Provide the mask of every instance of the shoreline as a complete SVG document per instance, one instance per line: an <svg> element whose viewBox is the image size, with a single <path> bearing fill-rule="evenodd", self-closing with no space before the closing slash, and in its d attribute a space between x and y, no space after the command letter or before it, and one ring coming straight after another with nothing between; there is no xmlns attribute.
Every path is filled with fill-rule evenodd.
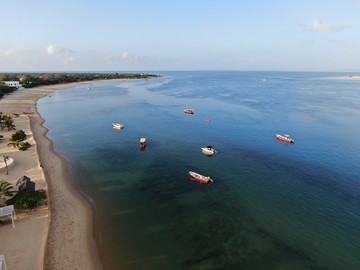
<svg viewBox="0 0 360 270"><path fill-rule="evenodd" d="M48 203L46 207L39 210L31 211L15 221L16 228L14 229L6 224L0 226L0 238L7 237L11 239L11 243L4 247L0 247L0 253L6 255L7 267L20 270L29 269L105 269L106 257L100 250L100 243L95 228L95 223L92 205L85 196L78 191L71 177L67 161L54 150L53 143L46 135L49 130L43 126L44 120L37 110L37 101L55 91L85 85L110 81L124 81L128 79L114 79L112 80L97 80L20 89L0 99L0 110L5 114L19 113L20 117L14 117L14 123L17 129L21 129L33 136L31 151L11 151L12 156L16 155L15 165L9 168L9 175L4 176L5 173L1 173L1 178L9 182L14 186L17 179L14 175L26 175L28 171L23 172L21 164L29 161L36 162L30 165L31 169L39 174L36 189L40 189L38 185L46 187L48 195ZM18 227L31 227L36 223L40 223L32 233L36 239L29 241L24 241L23 236L28 237L26 231L19 234ZM17 254L20 245L25 252L32 250L33 255L24 258L23 254ZM18 121L23 121L24 125L18 127ZM34 261L34 253L38 258ZM41 215L34 219L34 215ZM6 151L3 145L2 152ZM31 112L25 115L24 112Z"/></svg>
<svg viewBox="0 0 360 270"><path fill-rule="evenodd" d="M360 75L349 75L347 76L341 76L329 77L329 79L342 80L360 80Z"/></svg>
<svg viewBox="0 0 360 270"><path fill-rule="evenodd" d="M42 125L44 121L42 118L34 118L30 116L31 125L33 130L38 129L34 133L38 149L39 161L43 169L48 189L49 225L48 232L44 254L44 269L78 269L103 269L100 257L98 257L97 246L94 236L94 222L90 203L77 190L71 178L69 169L66 160L55 151L53 142L45 136L49 130ZM64 182L56 181L60 177Z"/></svg>

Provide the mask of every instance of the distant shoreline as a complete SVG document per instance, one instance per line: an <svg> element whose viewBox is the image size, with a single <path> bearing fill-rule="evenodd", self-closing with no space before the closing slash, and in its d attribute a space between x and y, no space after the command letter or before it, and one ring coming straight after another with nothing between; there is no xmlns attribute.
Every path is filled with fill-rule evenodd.
<svg viewBox="0 0 360 270"><path fill-rule="evenodd" d="M354 75L356 76L350 75L346 76L341 76L329 77L330 79L345 80L360 80L360 75Z"/></svg>

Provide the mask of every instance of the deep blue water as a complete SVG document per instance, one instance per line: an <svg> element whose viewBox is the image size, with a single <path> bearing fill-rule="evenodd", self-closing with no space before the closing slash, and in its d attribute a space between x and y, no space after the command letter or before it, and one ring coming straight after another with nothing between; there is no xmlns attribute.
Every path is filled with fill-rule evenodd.
<svg viewBox="0 0 360 270"><path fill-rule="evenodd" d="M48 136L54 141L56 150L67 159L77 188L89 198L94 206L100 245L106 256L107 263L114 269L302 269L360 269L360 81L333 80L330 77L344 74L277 72L199 72L159 72L160 79L99 83L55 92L38 101L38 109L50 130ZM190 180L186 172L190 170L211 176L215 184L208 186ZM293 146L275 140L275 133L290 134L295 141ZM210 158L202 154L200 148L211 144L219 152ZM139 149L139 137L147 137L148 143L145 152ZM196 110L194 115L186 115L182 112L186 105ZM113 121L125 124L125 130L112 129Z"/></svg>

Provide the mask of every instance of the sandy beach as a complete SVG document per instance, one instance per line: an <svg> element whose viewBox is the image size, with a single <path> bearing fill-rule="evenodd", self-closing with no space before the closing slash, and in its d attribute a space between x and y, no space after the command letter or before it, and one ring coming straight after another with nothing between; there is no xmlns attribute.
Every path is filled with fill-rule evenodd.
<svg viewBox="0 0 360 270"><path fill-rule="evenodd" d="M5 255L7 267L11 269L23 270L27 269L103 269L94 233L91 205L77 192L71 180L67 164L63 158L53 151L53 143L46 137L47 129L42 126L43 120L36 110L36 104L37 100L56 90L92 83L93 81L40 87L29 89L20 89L0 100L0 111L4 114L20 114L13 118L16 129L23 129L27 135L27 140L32 146L26 151L21 151L7 146L8 139L14 131L4 130L0 132L4 137L0 142L0 154L8 156L14 159L14 165L10 166L8 176L5 170L0 171L0 178L9 182L15 186L16 181L25 174L36 184L36 189L46 188L48 195L48 204L32 211L16 213L15 228L11 226L11 220L0 223L0 254Z"/></svg>
<svg viewBox="0 0 360 270"><path fill-rule="evenodd" d="M350 75L348 76L341 76L331 77L331 79L346 80L360 80L360 75L358 76L354 76Z"/></svg>

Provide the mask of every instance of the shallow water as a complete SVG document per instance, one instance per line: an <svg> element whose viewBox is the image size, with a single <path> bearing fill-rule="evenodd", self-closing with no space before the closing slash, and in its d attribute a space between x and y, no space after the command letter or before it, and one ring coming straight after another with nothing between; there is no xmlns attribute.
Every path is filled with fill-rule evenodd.
<svg viewBox="0 0 360 270"><path fill-rule="evenodd" d="M48 136L55 142L55 149L67 159L76 185L94 204L100 245L113 269L350 269L357 269L360 264L360 139L360 101L359 82L328 79L338 74L278 72L205 72L159 72L163 77L153 80L99 83L89 89L84 86L56 92L38 101L38 108L49 130ZM190 181L186 172L190 170L211 176L216 183L209 186ZM296 142L293 146L275 140L275 133L291 135ZM200 147L211 145L219 152L213 157L202 155ZM148 143L145 152L139 149L139 137L147 137ZM125 124L125 130L111 129L113 121ZM184 115L183 110L187 105L195 110L195 115Z"/></svg>

